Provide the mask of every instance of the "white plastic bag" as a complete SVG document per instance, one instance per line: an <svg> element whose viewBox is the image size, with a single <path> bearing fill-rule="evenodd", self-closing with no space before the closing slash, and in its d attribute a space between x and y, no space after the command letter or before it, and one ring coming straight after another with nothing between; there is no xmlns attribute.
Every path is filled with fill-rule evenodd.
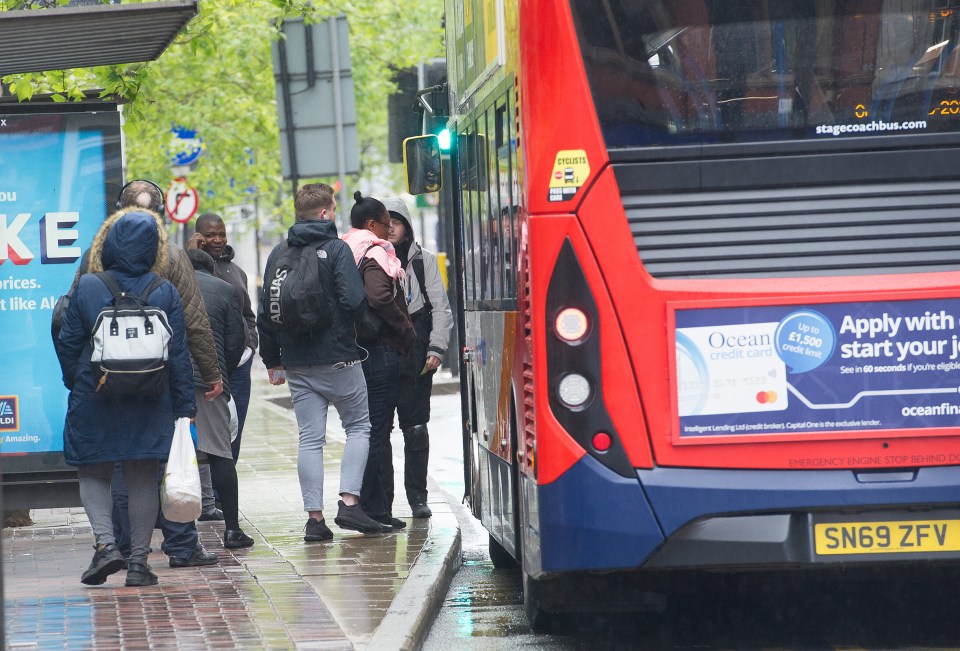
<svg viewBox="0 0 960 651"><path fill-rule="evenodd" d="M161 489L161 505L164 516L170 521L184 523L196 520L201 512L201 485L196 453L190 432L190 418L177 418L172 445L168 459Z"/></svg>
<svg viewBox="0 0 960 651"><path fill-rule="evenodd" d="M232 396L228 399L228 407L230 418L230 440L232 444L235 441L239 433L239 423L236 404Z"/></svg>

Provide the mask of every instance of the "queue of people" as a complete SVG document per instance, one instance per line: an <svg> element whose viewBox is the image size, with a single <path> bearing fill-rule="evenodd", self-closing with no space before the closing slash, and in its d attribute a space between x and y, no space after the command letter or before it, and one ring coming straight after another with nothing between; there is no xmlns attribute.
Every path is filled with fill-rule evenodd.
<svg viewBox="0 0 960 651"><path fill-rule="evenodd" d="M335 523L340 528L375 535L400 530L407 524L393 515L394 485L390 434L397 414L404 437L404 487L414 518L430 517L426 483L431 382L445 351L453 322L435 258L414 241L408 210L399 197L381 201L355 193L350 230L340 238L335 219L337 205L333 189L325 184L305 184L295 196L296 222L268 257L256 316L249 298L246 275L234 261L222 218L211 212L200 217L185 250L168 241L162 221L163 194L155 184L141 180L124 186L115 213L104 222L82 260L68 295L69 303L54 331L54 343L69 394L64 437L65 460L79 470L81 500L94 532L94 556L80 582L97 586L125 567L127 586L153 586L158 580L147 562L153 528L159 525L171 568L216 564L219 557L200 546L195 522L182 523L167 521L159 507L160 484L177 417L193 420L195 450L208 488L199 520L224 521L222 539L225 548L249 547L255 543L239 526L239 494L236 467L249 400L252 359L258 348L272 385L288 384L299 429L298 472L305 514L304 541L329 541L334 535L324 516L323 457L329 404L335 406L346 434ZM106 390L120 385L92 363L92 332L112 309L115 330L119 296L131 297L161 315L158 326L169 330L163 384L149 395ZM154 326L144 319L145 332L152 336ZM138 337L137 328L129 328L125 338Z"/></svg>

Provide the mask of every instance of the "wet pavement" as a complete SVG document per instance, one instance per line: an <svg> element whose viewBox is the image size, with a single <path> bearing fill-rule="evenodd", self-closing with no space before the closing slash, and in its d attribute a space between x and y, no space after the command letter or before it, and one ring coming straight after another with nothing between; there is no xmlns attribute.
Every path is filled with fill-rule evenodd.
<svg viewBox="0 0 960 651"><path fill-rule="evenodd" d="M335 535L332 541L306 544L302 539L305 521L297 474L297 427L292 411L283 405L288 389L257 381L255 370L254 395L247 418L239 467L241 528L257 542L251 549L229 550L222 547L223 523L198 522L202 545L219 556L218 566L171 569L160 550L160 532L155 530L150 563L160 580L158 587L124 588L124 571L111 576L103 586L85 587L78 580L92 557L93 536L82 508L33 510L33 526L3 529L3 542L6 649L415 649L421 642L460 562L460 531L451 507L439 489L431 492L432 519L414 520L402 495L402 463L395 464L399 494L393 514L409 523L398 533L366 535L339 529L334 523L343 435L338 418L331 412L325 458L325 516Z"/></svg>

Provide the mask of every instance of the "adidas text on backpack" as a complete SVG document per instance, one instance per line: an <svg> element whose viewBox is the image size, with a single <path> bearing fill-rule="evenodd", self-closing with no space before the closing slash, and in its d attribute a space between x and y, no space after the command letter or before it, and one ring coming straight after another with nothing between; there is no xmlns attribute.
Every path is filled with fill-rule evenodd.
<svg viewBox="0 0 960 651"><path fill-rule="evenodd" d="M91 362L94 377L97 381L96 391L107 396L150 396L165 393L168 385L168 357L172 331L165 313L162 309L147 305L145 299L121 290L114 279L107 273L97 272L96 276L107 286L113 297L110 303L100 311L91 334L92 355ZM158 276L147 288L143 297L147 297L166 280Z"/></svg>
<svg viewBox="0 0 960 651"><path fill-rule="evenodd" d="M307 333L326 328L330 325L332 308L328 305L320 278L320 260L327 259L327 253L322 247L324 243L301 246L285 245L266 272L264 280L265 311L271 323L278 329L298 333Z"/></svg>

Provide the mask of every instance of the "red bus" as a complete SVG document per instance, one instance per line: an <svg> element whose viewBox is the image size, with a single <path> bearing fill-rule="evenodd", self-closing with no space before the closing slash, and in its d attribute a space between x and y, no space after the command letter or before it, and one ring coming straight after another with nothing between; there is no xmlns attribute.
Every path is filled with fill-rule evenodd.
<svg viewBox="0 0 960 651"><path fill-rule="evenodd" d="M526 610L535 624L551 613L594 607L615 583L679 569L807 568L953 559L960 556L960 139L960 13L951 0L865 1L593 0L447 1L446 17L452 173L443 180L455 203L460 247L456 260L460 290L467 462L472 510L489 531L491 556L498 565L515 559L523 569Z"/></svg>

